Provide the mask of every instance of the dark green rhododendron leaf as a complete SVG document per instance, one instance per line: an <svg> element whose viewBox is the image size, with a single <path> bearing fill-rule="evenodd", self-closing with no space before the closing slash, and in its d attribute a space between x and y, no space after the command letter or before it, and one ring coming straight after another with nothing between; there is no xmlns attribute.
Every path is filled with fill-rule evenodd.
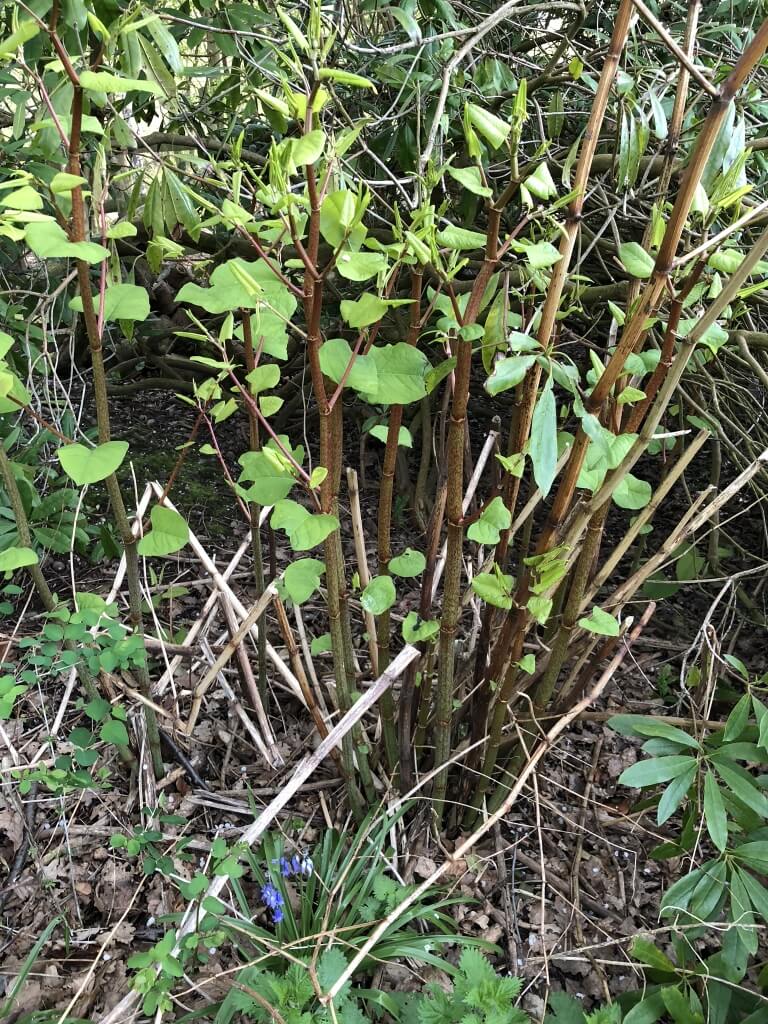
<svg viewBox="0 0 768 1024"><path fill-rule="evenodd" d="M389 567L390 571L396 575L406 578L414 577L422 573L426 564L425 556L419 551L407 547L403 553L390 560Z"/></svg>
<svg viewBox="0 0 768 1024"><path fill-rule="evenodd" d="M511 514L500 496L496 496L483 511L479 519L470 525L467 531L467 537L471 540L484 545L497 544L500 538L500 531L508 529L511 525Z"/></svg>
<svg viewBox="0 0 768 1024"><path fill-rule="evenodd" d="M179 513L171 509L157 505L152 508L150 516L151 524L151 530L140 539L138 545L138 550L141 555L158 557L170 555L180 550L189 541L189 526Z"/></svg>
<svg viewBox="0 0 768 1024"><path fill-rule="evenodd" d="M387 575L372 578L361 595L361 603L365 611L375 615L379 615L386 611L396 602L396 591L394 583L391 577Z"/></svg>
<svg viewBox="0 0 768 1024"><path fill-rule="evenodd" d="M325 572L325 563L315 558L303 558L292 563L286 567L283 577L286 590L294 603L300 605L310 598L319 587L321 575Z"/></svg>
<svg viewBox="0 0 768 1024"><path fill-rule="evenodd" d="M614 637L619 635L620 629L620 624L616 618L599 607L594 607L590 615L578 620L578 625L582 628L596 634Z"/></svg>
<svg viewBox="0 0 768 1024"><path fill-rule="evenodd" d="M42 259L50 258L79 259L91 264L98 263L109 257L109 250L99 244L87 241L79 242L71 242L62 228L54 222L43 221L28 224L25 230L25 240L30 249Z"/></svg>
<svg viewBox="0 0 768 1024"><path fill-rule="evenodd" d="M115 472L124 460L128 450L128 443L123 441L109 441L91 448L78 443L63 446L57 450L57 456L65 472L78 486L84 486L104 480Z"/></svg>
<svg viewBox="0 0 768 1024"><path fill-rule="evenodd" d="M136 321L145 321L150 313L149 297L146 289L139 286L127 283L122 283L109 286L104 292L104 320L109 321L125 320ZM76 296L69 303L71 309L79 312L83 312L83 302L81 296ZM99 306L99 294L92 296L94 307L98 312Z"/></svg>

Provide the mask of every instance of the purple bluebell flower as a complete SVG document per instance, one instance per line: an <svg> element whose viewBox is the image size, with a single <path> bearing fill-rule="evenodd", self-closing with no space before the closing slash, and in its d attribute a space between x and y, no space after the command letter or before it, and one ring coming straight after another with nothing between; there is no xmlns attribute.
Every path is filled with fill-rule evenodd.
<svg viewBox="0 0 768 1024"><path fill-rule="evenodd" d="M309 877L313 873L314 867L313 862L310 856L305 854L301 856L294 854L290 859L285 856L273 860L273 863L278 865L283 878L289 878L300 875L304 877Z"/></svg>
<svg viewBox="0 0 768 1024"><path fill-rule="evenodd" d="M279 923L283 918L283 910L284 902L282 894L279 891L270 881L261 888L261 897L264 904L272 913L272 919L275 924Z"/></svg>

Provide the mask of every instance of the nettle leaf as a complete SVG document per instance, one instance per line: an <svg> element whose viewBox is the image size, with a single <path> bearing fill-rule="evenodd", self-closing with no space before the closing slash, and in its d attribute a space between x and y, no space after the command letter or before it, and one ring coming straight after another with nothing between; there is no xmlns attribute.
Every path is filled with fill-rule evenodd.
<svg viewBox="0 0 768 1024"><path fill-rule="evenodd" d="M406 643L413 644L427 641L435 637L438 633L440 629L440 624L439 620L426 620L421 618L416 611L412 611L404 618L402 625L402 636Z"/></svg>
<svg viewBox="0 0 768 1024"><path fill-rule="evenodd" d="M410 578L420 575L423 571L426 565L426 559L422 552L407 547L403 553L392 559L389 564L389 570L396 575L405 578Z"/></svg>
<svg viewBox="0 0 768 1024"><path fill-rule="evenodd" d="M264 505L273 505L278 501L286 498L296 480L292 467L284 455L270 447L265 447L260 451L251 451L243 453L237 460L243 468L238 483L251 483L250 487L241 491L242 496L248 501Z"/></svg>
<svg viewBox="0 0 768 1024"><path fill-rule="evenodd" d="M557 459L557 417L552 378L550 378L544 388L537 401L532 420L529 452L533 467L534 479L543 496L548 494L555 479Z"/></svg>
<svg viewBox="0 0 768 1024"><path fill-rule="evenodd" d="M324 374L336 383L340 383L352 357L352 350L348 342L341 338L332 338L324 342L319 353L321 368ZM357 355L346 378L345 385L361 393L365 394L376 391L378 386L378 373L375 361L370 355Z"/></svg>
<svg viewBox="0 0 768 1024"><path fill-rule="evenodd" d="M651 277L655 264L652 256L637 242L628 242L619 246L619 257L622 264L629 274L642 279Z"/></svg>
<svg viewBox="0 0 768 1024"><path fill-rule="evenodd" d="M157 505L152 508L150 516L151 524L151 530L140 539L138 545L139 554L149 557L170 555L180 550L189 541L189 528L187 523L177 511Z"/></svg>
<svg viewBox="0 0 768 1024"><path fill-rule="evenodd" d="M418 349L404 342L400 342L393 345L375 346L370 349L368 355L375 363L377 370L377 386L375 391L367 392L366 397L369 403L383 405L399 404L404 405L422 399L427 393L425 381L431 366L426 356Z"/></svg>
<svg viewBox="0 0 768 1024"><path fill-rule="evenodd" d="M123 462L128 450L128 443L123 441L109 441L95 447L90 448L78 443L62 446L57 452L57 456L66 474L80 487L102 481L113 474Z"/></svg>
<svg viewBox="0 0 768 1024"><path fill-rule="evenodd" d="M27 224L24 235L26 243L33 252L42 259L52 258L77 259L92 264L98 263L109 257L109 250L99 244L91 242L71 242L62 228L53 221L43 221Z"/></svg>
<svg viewBox="0 0 768 1024"><path fill-rule="evenodd" d="M320 585L320 579L325 570L325 563L317 559L311 558L304 558L291 563L285 570L283 576L285 587L291 599L295 604L300 605L306 601L313 595Z"/></svg>
<svg viewBox="0 0 768 1024"><path fill-rule="evenodd" d="M500 531L509 529L511 525L511 513L500 496L496 496L483 511L479 519L470 525L467 531L467 537L471 540L484 545L496 545L500 538Z"/></svg>
<svg viewBox="0 0 768 1024"><path fill-rule="evenodd" d="M9 547L0 553L0 572L12 572L19 568L38 564L39 560L35 551L27 547Z"/></svg>
<svg viewBox="0 0 768 1024"><path fill-rule="evenodd" d="M530 367L535 363L537 357L530 355L519 355L500 359L495 362L491 376L485 382L485 389L491 396L495 396L521 383Z"/></svg>
<svg viewBox="0 0 768 1024"><path fill-rule="evenodd" d="M620 631L620 624L616 618L599 607L594 607L590 615L578 620L578 625L582 628L596 634L614 637L618 636Z"/></svg>
<svg viewBox="0 0 768 1024"><path fill-rule="evenodd" d="M455 167L449 166L446 171L452 178L473 194L484 197L488 197L492 196L492 189L483 184L480 170L477 166L465 167Z"/></svg>
<svg viewBox="0 0 768 1024"><path fill-rule="evenodd" d="M142 287L128 283L113 284L104 291L104 321L129 320L127 321L145 321L150 313L150 306L148 292ZM83 312L83 301L81 296L76 296L68 304L73 311ZM99 294L92 296L94 308L99 310Z"/></svg>
<svg viewBox="0 0 768 1024"><path fill-rule="evenodd" d="M336 263L336 269L343 278L356 282L366 281L388 267L386 258L383 253L342 252L339 256Z"/></svg>
<svg viewBox="0 0 768 1024"><path fill-rule="evenodd" d="M497 570L492 573L479 573L472 579L471 586L475 594L487 603L499 608L508 609L512 607L512 589L514 582L514 578Z"/></svg>
<svg viewBox="0 0 768 1024"><path fill-rule="evenodd" d="M392 607L396 600L396 588L390 575L382 575L372 578L361 595L361 603L364 610L374 615L380 615Z"/></svg>
<svg viewBox="0 0 768 1024"><path fill-rule="evenodd" d="M79 73L79 78L82 88L89 92L104 93L118 93L123 94L134 91L151 93L157 96L163 96L164 92L159 85L152 81L126 78L106 72L97 72L86 70Z"/></svg>

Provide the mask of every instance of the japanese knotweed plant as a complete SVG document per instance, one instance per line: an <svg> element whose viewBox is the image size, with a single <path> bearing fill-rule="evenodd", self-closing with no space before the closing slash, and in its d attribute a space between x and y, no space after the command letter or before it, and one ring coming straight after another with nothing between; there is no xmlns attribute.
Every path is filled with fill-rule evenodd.
<svg viewBox="0 0 768 1024"><path fill-rule="evenodd" d="M764 263L768 232L753 241L741 203L749 191L749 149L731 144L736 101L768 46L768 23L745 35L744 50L713 83L679 63L671 109L653 114L676 141L686 130L686 166L676 165L673 146L663 156L659 192L634 238L617 239L615 267L624 285L591 315L584 295L594 283L580 255L581 226L596 203L593 172L615 147L622 187L635 183L647 137L639 87L626 81L635 4L621 0L613 13L611 36L590 81L588 114L561 167L550 156L560 112L540 132L524 77L497 104L466 93L449 127L443 120L453 69L449 60L407 191L385 200L364 173L368 120L346 114L374 97L382 83L348 68L330 11L314 0L303 15L277 11L274 73L262 81L258 60L241 78L250 113L271 128L264 152L254 159L238 131L202 174L198 154L124 170L133 190L115 218L110 207L109 157L130 136L129 121L173 106L183 66L179 39L158 20L132 7L107 23L86 3L81 25L63 24L58 4L17 12L0 54L43 103L35 114L43 164L31 160L1 183L0 232L39 261L69 261L76 295L64 286L67 313L82 318L91 360L99 444L62 436L55 456L77 488L104 484L126 556L131 626L142 635L139 556L166 557L180 551L190 536L182 516L159 501L139 542L132 532L115 473L127 455L126 443L112 438L103 346L107 323L129 332L150 316L149 294L124 263L121 241L146 231L149 269L182 260L208 232L216 259L174 296L189 322L175 335L196 349L190 361L200 372L182 397L197 410L191 442L204 424L212 438L200 451L218 458L252 532L256 590L264 590L259 514L269 508L269 527L292 557L277 566L283 601L323 600L333 664L332 700L346 713L359 693L356 636L366 630L370 657L364 676L383 673L400 643L419 644L422 656L379 701L380 743L372 743L368 720L345 733L339 760L351 805L361 820L382 773L407 790L429 769L436 817L442 818L448 794L465 802L465 822L502 801L527 744L508 735L510 707L530 739L540 733L533 719L566 711L585 692L593 666L614 651L626 624L625 606L670 553L722 506L714 499L616 586L615 571L706 437L680 444L659 488L633 472L642 456L665 447L657 435L686 367L714 359ZM374 552L375 570L347 565L356 524L343 485L352 420L383 445L374 537L354 537L360 563ZM393 531L397 466L419 430L422 442L413 504L422 539L400 542ZM31 395L18 373L19 323L1 337L0 414L31 413ZM474 471L469 427L474 406L498 398L506 419L472 485L480 498L465 497ZM0 554L0 568L28 569L46 606L52 607L37 544L21 516L18 542ZM233 474L216 440L216 425L240 412L248 420L248 443ZM309 429L276 424L299 368L307 370ZM589 315L598 316L600 343L575 363L565 343ZM605 522L611 508L624 517L625 537L604 557ZM12 459L0 447L0 470L14 506ZM400 617L398 601L416 585L419 604ZM161 769L156 725L146 709L157 770ZM477 631L463 610L474 601ZM49 60L43 79L29 64ZM451 777L449 766L458 756L465 768ZM258 674L266 696L263 645ZM457 656L470 639L471 663Z"/></svg>

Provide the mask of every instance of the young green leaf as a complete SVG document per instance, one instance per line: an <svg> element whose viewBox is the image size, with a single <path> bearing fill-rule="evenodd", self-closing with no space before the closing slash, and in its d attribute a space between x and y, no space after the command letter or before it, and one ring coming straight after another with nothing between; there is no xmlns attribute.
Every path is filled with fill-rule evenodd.
<svg viewBox="0 0 768 1024"><path fill-rule="evenodd" d="M440 628L440 624L439 620L426 620L421 618L416 611L412 611L404 618L402 625L402 635L406 643L413 644L427 641L435 637L438 633Z"/></svg>
<svg viewBox="0 0 768 1024"><path fill-rule="evenodd" d="M557 418L552 377L547 382L537 401L532 420L529 452L533 467L534 479L543 496L548 495L555 478L557 459Z"/></svg>
<svg viewBox="0 0 768 1024"><path fill-rule="evenodd" d="M509 529L511 525L511 514L500 496L496 496L482 512L478 520L471 524L467 531L467 537L471 540L484 545L496 545L500 538L500 531Z"/></svg>
<svg viewBox="0 0 768 1024"><path fill-rule="evenodd" d="M667 782L688 771L697 764L696 758L685 755L670 755L661 757L640 761L624 770L618 780L620 784L634 788L643 788L656 785L663 782Z"/></svg>
<svg viewBox="0 0 768 1024"><path fill-rule="evenodd" d="M654 261L650 254L637 242L628 242L619 246L619 257L622 264L629 274L638 278L649 278L653 272Z"/></svg>
<svg viewBox="0 0 768 1024"><path fill-rule="evenodd" d="M151 530L140 539L138 545L138 553L147 557L160 557L170 555L180 550L189 541L189 526L178 512L160 505L155 505L152 509L150 514Z"/></svg>
<svg viewBox="0 0 768 1024"><path fill-rule="evenodd" d="M391 577L387 575L372 578L361 595L361 603L365 611L375 615L379 615L388 610L396 601L396 591L394 583Z"/></svg>
<svg viewBox="0 0 768 1024"><path fill-rule="evenodd" d="M295 604L300 605L309 599L319 587L321 577L325 570L325 563L315 558L304 558L296 561L287 566L283 575L285 587L291 599Z"/></svg>
<svg viewBox="0 0 768 1024"><path fill-rule="evenodd" d="M727 816L721 792L713 773L708 770L705 777L704 786L704 816L708 831L715 846L722 852L726 849L728 839Z"/></svg>
<svg viewBox="0 0 768 1024"><path fill-rule="evenodd" d="M614 637L619 635L620 629L620 624L616 618L602 609L595 606L589 616L578 620L578 625L582 628L599 635L609 636Z"/></svg>
<svg viewBox="0 0 768 1024"><path fill-rule="evenodd" d="M12 572L19 568L38 564L39 560L37 555L31 548L25 547L11 546L0 553L0 572Z"/></svg>
<svg viewBox="0 0 768 1024"><path fill-rule="evenodd" d="M405 578L411 578L420 575L424 570L426 563L425 556L419 551L407 547L403 553L391 559L389 566L389 570L396 575Z"/></svg>
<svg viewBox="0 0 768 1024"><path fill-rule="evenodd" d="M101 481L112 475L120 466L128 451L128 443L123 441L110 441L90 448L78 443L63 446L57 450L57 456L64 470L77 486L84 486Z"/></svg>

